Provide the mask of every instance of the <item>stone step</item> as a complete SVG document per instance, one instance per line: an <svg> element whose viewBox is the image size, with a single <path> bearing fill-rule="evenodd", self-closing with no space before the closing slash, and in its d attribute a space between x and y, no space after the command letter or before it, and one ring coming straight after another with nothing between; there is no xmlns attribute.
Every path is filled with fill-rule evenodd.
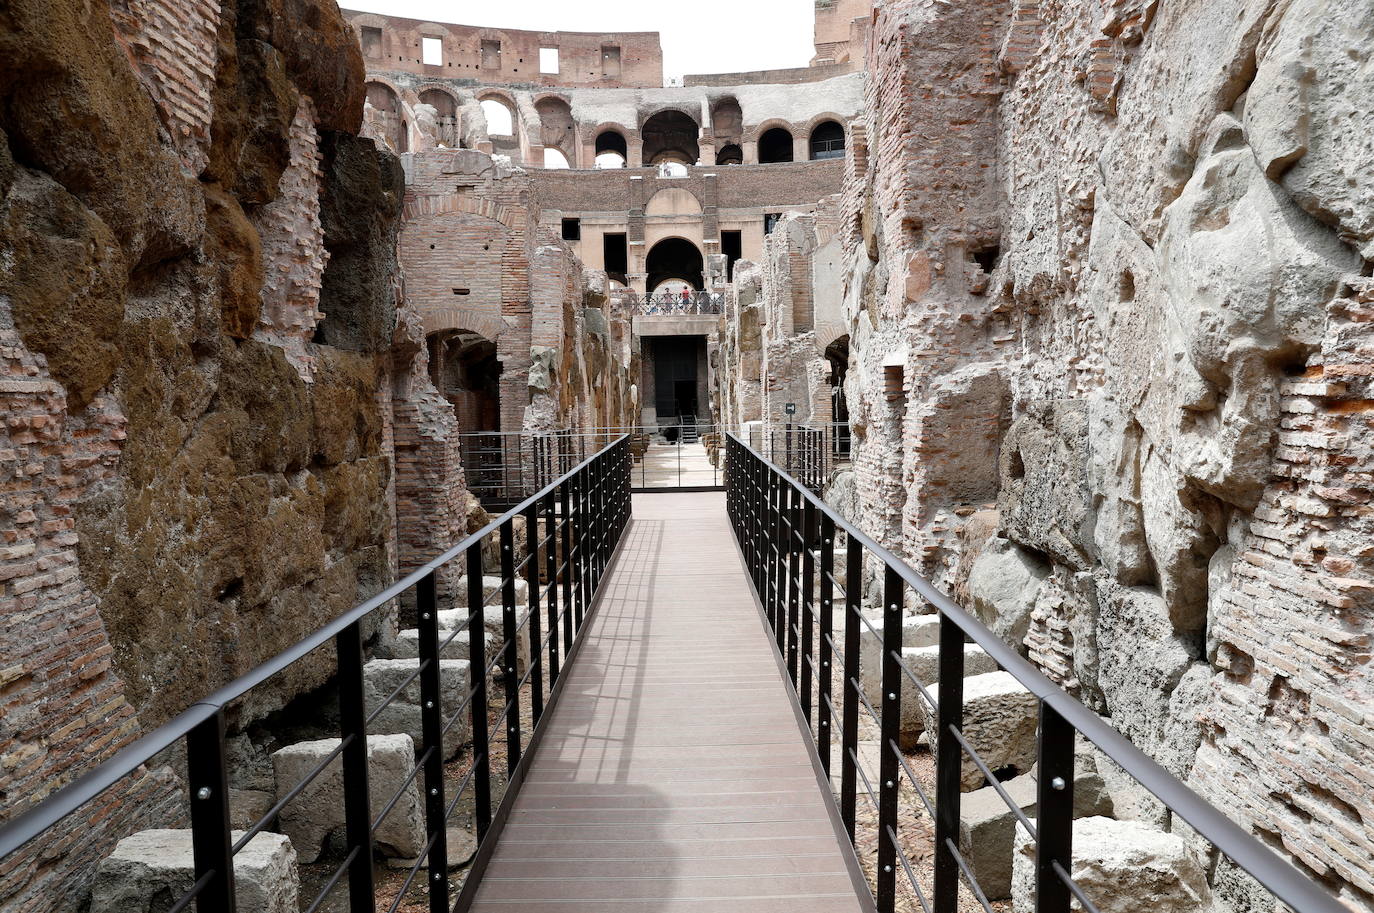
<svg viewBox="0 0 1374 913"><path fill-rule="evenodd" d="M963 684L963 735L992 772L1017 774L1029 771L1036 758L1036 736L1038 725L1038 700L1008 672L997 671L967 677ZM985 786L985 778L973 761L964 752L960 786L966 792ZM937 729L934 711L926 705L925 728L931 732ZM934 685L929 690L938 707L939 685Z"/></svg>
<svg viewBox="0 0 1374 913"><path fill-rule="evenodd" d="M92 886L90 913L147 913L158 908L159 898L177 899L195 884L192 838L190 829L155 829L138 832L119 841L111 854L99 863ZM296 853L288 836L265 832L257 834L233 859L238 912L243 913L298 913L299 880ZM233 831L232 838L235 842L243 836L244 831Z"/></svg>
<svg viewBox="0 0 1374 913"><path fill-rule="evenodd" d="M468 630L460 629L451 641L447 639L456 632L451 628L447 629L441 628L439 635L441 650L440 658L450 660L470 660L469 643L470 639ZM415 629L402 629L389 649L390 656L385 658L413 660L419 659L419 631ZM484 637L488 658L497 645L490 633L486 633Z"/></svg>
<svg viewBox="0 0 1374 913"><path fill-rule="evenodd" d="M421 711L420 681L418 677L412 681L383 709L369 727L371 734L407 734L417 746L423 743ZM375 659L363 665L365 704L370 715L419 667L416 659ZM465 702L471 687L470 662L465 659L441 659L439 663L440 683L440 704L445 725ZM444 738L444 757L453 757L471 738L469 707L448 730Z"/></svg>
<svg viewBox="0 0 1374 913"><path fill-rule="evenodd" d="M918 738L925 730L925 721L928 704L904 674L901 680L901 713L900 742L905 749L910 750L914 747ZM904 647L902 651L903 660L912 673L923 685L932 686L939 681L939 656L940 650L938 646ZM977 644L964 644L964 676L966 680L970 677L999 671L998 664Z"/></svg>

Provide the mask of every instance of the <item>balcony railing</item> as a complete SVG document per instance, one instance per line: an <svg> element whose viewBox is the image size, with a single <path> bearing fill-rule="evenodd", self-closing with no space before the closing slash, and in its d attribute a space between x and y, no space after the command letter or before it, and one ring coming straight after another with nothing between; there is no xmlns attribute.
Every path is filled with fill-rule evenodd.
<svg viewBox="0 0 1374 913"><path fill-rule="evenodd" d="M698 292L664 293L642 297L632 294L626 297L625 302L630 313L639 316L716 315L723 313L725 298L724 293Z"/></svg>

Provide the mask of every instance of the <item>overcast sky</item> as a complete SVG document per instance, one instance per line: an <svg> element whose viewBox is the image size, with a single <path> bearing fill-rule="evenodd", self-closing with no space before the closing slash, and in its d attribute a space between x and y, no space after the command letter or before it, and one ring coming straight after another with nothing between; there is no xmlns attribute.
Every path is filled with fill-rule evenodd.
<svg viewBox="0 0 1374 913"><path fill-rule="evenodd" d="M340 5L348 9L440 22L544 31L660 31L667 76L678 77L688 73L730 72L806 66L813 55L814 0L610 0L520 0L512 3L476 2L472 0L341 0Z"/></svg>

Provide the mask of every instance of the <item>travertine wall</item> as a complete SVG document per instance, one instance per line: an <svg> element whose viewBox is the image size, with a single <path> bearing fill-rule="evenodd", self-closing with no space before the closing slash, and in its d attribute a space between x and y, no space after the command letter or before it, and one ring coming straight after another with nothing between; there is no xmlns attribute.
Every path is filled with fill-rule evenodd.
<svg viewBox="0 0 1374 913"><path fill-rule="evenodd" d="M854 125L842 213L845 313L853 349L847 387L856 443L852 489L859 522L969 602L997 630L1171 770L1361 909L1374 909L1374 749L1368 734L1374 689L1366 664L1374 600L1368 518L1371 265L1374 254L1374 81L1374 8L1356 0L1225 0L1221 2L896 0L878 5L868 39L867 124ZM1218 896L1233 909L1273 909L1222 860L1213 871ZM1170 826L1155 805L1110 775L1119 813ZM894 377L905 394L893 401L883 391Z"/></svg>

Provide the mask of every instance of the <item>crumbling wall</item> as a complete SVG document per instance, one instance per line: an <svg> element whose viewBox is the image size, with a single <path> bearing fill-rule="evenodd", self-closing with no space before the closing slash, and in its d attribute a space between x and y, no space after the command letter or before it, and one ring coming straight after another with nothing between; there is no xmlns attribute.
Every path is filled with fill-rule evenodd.
<svg viewBox="0 0 1374 913"><path fill-rule="evenodd" d="M853 353L848 394L855 434L856 506L861 524L962 596L998 630L1139 745L1360 909L1374 909L1374 749L1364 734L1374 688L1367 671L1371 582L1367 521L1371 212L1371 8L1351 0L1183 2L945 3L909 0L879 6L870 31L867 124L855 131L844 198L845 296ZM1251 909L1259 897L1222 862L1215 871L1217 897L1234 909ZM1169 826L1159 807L1115 783L1117 812Z"/></svg>
<svg viewBox="0 0 1374 913"><path fill-rule="evenodd" d="M394 243L401 175L394 161L357 140L363 93L363 60L335 4L321 0L81 0L19 1L0 11L0 328L4 336L6 414L0 560L0 764L5 818L18 814L205 694L284 648L391 580L388 431L378 390L388 368L395 304ZM96 859L143 822L174 822L182 799L174 773L152 769L108 792L71 819L48 846L11 856L0 873L0 905L31 911L78 909ZM231 724L250 721L327 678L333 659L324 655L304 661L244 702ZM381 317L382 333L353 334L342 348L314 343L321 326L359 324L363 311ZM338 214L368 215L341 231Z"/></svg>

